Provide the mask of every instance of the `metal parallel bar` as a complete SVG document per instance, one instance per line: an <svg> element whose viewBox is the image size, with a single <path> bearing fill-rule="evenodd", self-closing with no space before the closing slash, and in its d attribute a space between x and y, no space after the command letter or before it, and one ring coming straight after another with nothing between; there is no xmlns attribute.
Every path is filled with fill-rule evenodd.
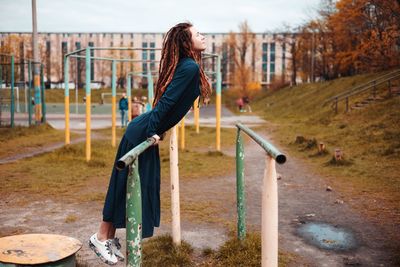
<svg viewBox="0 0 400 267"><path fill-rule="evenodd" d="M82 52L86 50L86 48L81 48L83 49L79 49L66 54L65 53L65 57L69 57L68 56L76 54Z"/></svg>
<svg viewBox="0 0 400 267"><path fill-rule="evenodd" d="M152 60L147 60L129 59L118 59L103 57L90 57L91 59L96 60L105 60L109 61L126 62L158 62L160 61ZM81 58L86 58L86 56L78 55L72 55L68 57Z"/></svg>
<svg viewBox="0 0 400 267"><path fill-rule="evenodd" d="M399 78L400 78L400 73L384 80L379 82L380 83L373 84L367 87L362 89L362 90L355 91L345 96L351 96L362 93L363 92L367 91L375 86L383 84L387 82L388 81L393 80ZM344 97L341 97L337 100L341 100L345 98Z"/></svg>
<svg viewBox="0 0 400 267"><path fill-rule="evenodd" d="M216 149L217 151L221 151L221 107L222 97L221 92L222 88L221 63L221 57L217 56L217 60L216 81L217 79L216 86Z"/></svg>
<svg viewBox="0 0 400 267"><path fill-rule="evenodd" d="M244 154L243 139L240 132L240 128L237 129L236 150L236 179L237 201L237 230L238 228L237 234L239 240L243 240L246 236L246 198L245 191L244 168Z"/></svg>
<svg viewBox="0 0 400 267"><path fill-rule="evenodd" d="M139 167L138 165L139 161L136 157L129 167L129 172L127 180L126 212L126 240L127 262L127 266L134 267L141 266L142 254L142 248L141 244L142 238L142 210L141 189L141 185L139 171Z"/></svg>
<svg viewBox="0 0 400 267"><path fill-rule="evenodd" d="M14 127L14 93L14 60L14 56L11 56L11 108L10 112L11 120L11 127Z"/></svg>
<svg viewBox="0 0 400 267"><path fill-rule="evenodd" d="M31 97L32 81L32 67L30 62L28 65L28 122L30 127L32 124L32 101Z"/></svg>
<svg viewBox="0 0 400 267"><path fill-rule="evenodd" d="M90 48L88 47L86 48L85 67L85 73L86 77L85 81L86 91L86 162L90 161L91 157L91 90L90 86L91 80L91 67Z"/></svg>
<svg viewBox="0 0 400 267"><path fill-rule="evenodd" d="M121 170L132 164L137 157L144 151L148 148L155 143L155 139L151 138L148 138L148 139L144 141L131 150L118 160L116 164L116 168L120 170Z"/></svg>
<svg viewBox="0 0 400 267"><path fill-rule="evenodd" d="M376 86L384 83L390 80L400 77L400 71L398 70L392 72L377 79L371 82L371 81L368 82L358 86L350 90L351 91L344 92L335 96L330 98L323 103L323 105L334 100L335 100L337 97L339 101L346 98L346 97L361 93L365 91L366 91L374 86L373 82L376 82ZM388 78L387 79L388 76L392 76Z"/></svg>
<svg viewBox="0 0 400 267"><path fill-rule="evenodd" d="M400 70L395 70L376 79L374 80L376 81L380 80L385 79L389 76L393 75L397 76L396 75L400 74ZM370 81L367 82L362 84L355 87L351 89L351 91L355 91L359 89L369 85L372 82ZM335 97L340 97L345 95L349 92L345 92L340 94L339 94L334 97L331 98L326 101L328 102L334 100Z"/></svg>
<svg viewBox="0 0 400 267"><path fill-rule="evenodd" d="M132 106L131 89L131 77L128 73L127 76L127 84L126 93L128 101L128 121L131 121L132 119Z"/></svg>
<svg viewBox="0 0 400 267"><path fill-rule="evenodd" d="M163 50L160 48L139 48L123 47L90 47L91 50L134 50L132 51L139 50Z"/></svg>
<svg viewBox="0 0 400 267"><path fill-rule="evenodd" d="M42 123L45 123L46 121L46 111L45 94L44 77L44 69L43 65L41 65L40 70L40 77L41 85L40 83L41 92L42 110Z"/></svg>
<svg viewBox="0 0 400 267"><path fill-rule="evenodd" d="M69 115L70 117L69 100L69 58L65 56L64 59L64 79L65 97L64 101L65 117L65 145L71 144L70 143L70 128L69 126L70 122Z"/></svg>
<svg viewBox="0 0 400 267"><path fill-rule="evenodd" d="M240 123L238 123L235 125L249 136L264 149L267 153L269 155L274 159L275 159L277 163L282 164L286 162L286 156L283 154L276 148L271 144L265 140L260 136L252 130L246 126Z"/></svg>

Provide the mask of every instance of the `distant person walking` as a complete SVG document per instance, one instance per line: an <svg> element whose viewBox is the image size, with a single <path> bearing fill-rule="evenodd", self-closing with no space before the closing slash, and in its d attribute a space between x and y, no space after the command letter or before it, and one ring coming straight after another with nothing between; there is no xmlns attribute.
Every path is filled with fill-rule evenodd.
<svg viewBox="0 0 400 267"><path fill-rule="evenodd" d="M238 108L239 112L242 112L244 102L243 104L243 98L241 97L236 100L236 104Z"/></svg>
<svg viewBox="0 0 400 267"><path fill-rule="evenodd" d="M250 100L248 96L244 96L243 99L244 107L244 111L247 111L251 113L252 111L250 104Z"/></svg>
<svg viewBox="0 0 400 267"><path fill-rule="evenodd" d="M128 102L127 98L125 93L123 93L121 99L119 101L119 108L121 116L121 127L124 128L127 124L127 118Z"/></svg>

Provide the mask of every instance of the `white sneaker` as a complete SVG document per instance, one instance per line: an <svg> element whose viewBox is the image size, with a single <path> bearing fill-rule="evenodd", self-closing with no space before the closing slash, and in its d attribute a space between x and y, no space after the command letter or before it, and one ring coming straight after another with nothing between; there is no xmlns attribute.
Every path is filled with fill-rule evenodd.
<svg viewBox="0 0 400 267"><path fill-rule="evenodd" d="M91 249L95 252L97 256L99 256L101 260L107 264L112 265L118 263L118 259L117 258L114 254L111 248L112 244L111 240L102 241L98 240L97 236L97 232L90 237L89 241L89 245Z"/></svg>
<svg viewBox="0 0 400 267"><path fill-rule="evenodd" d="M121 245L118 238L113 238L115 239L111 239L112 243L112 245L111 247L114 254L118 259L120 261L124 261L125 259L124 255L123 254L120 250L121 249Z"/></svg>

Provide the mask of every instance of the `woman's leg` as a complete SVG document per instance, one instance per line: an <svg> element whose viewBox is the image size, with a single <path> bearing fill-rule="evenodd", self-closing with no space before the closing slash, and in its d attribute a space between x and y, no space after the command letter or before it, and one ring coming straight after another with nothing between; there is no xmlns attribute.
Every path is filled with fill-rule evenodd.
<svg viewBox="0 0 400 267"><path fill-rule="evenodd" d="M108 235L108 239L114 239L115 237L116 229L111 223L111 227L109 228Z"/></svg>
<svg viewBox="0 0 400 267"><path fill-rule="evenodd" d="M97 235L98 240L103 241L107 240L108 239L113 239L115 235L115 230L116 230L113 226L111 222L108 222L102 221L98 230Z"/></svg>

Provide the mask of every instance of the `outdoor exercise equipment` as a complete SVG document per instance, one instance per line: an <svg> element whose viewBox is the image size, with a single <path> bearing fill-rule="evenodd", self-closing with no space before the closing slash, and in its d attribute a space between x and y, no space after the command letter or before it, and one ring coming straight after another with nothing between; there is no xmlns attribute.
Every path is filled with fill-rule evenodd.
<svg viewBox="0 0 400 267"><path fill-rule="evenodd" d="M243 240L246 236L246 221L245 223L246 211L245 182L244 175L244 151L243 140L241 135L241 131L245 133L264 149L266 153L265 160L265 168L263 180L262 195L262 212L261 210L262 226L261 232L262 240L262 256L261 265L264 267L278 267L278 193L277 178L275 162L282 164L286 162L286 156L279 151L275 147L245 125L239 123L235 125L237 126L236 152L236 174L237 196L237 225L238 239Z"/></svg>
<svg viewBox="0 0 400 267"><path fill-rule="evenodd" d="M28 90L25 91L25 112L28 112L28 122L29 126L32 125L32 106L31 91L33 87L32 85L33 79L32 81L33 65L40 65L39 90L35 88L34 95L34 101L35 105L39 105L42 107L36 110L42 111L39 115L41 122L46 122L46 106L45 101L44 78L43 71L44 65L40 62L35 62L34 60L27 58L18 59L12 54L8 54L0 53L0 57L10 58L9 62L0 63L0 90L3 90L3 75L6 66L10 66L10 97L8 103L4 97L1 98L2 102L2 109L8 105L9 103L10 107L9 111L10 113L10 126L14 128L15 122L15 112L21 112L20 106L19 95L19 89L15 85L15 65L28 65ZM17 95L14 95L16 91ZM37 122L40 120L36 120L36 124ZM36 118L38 115L36 113Z"/></svg>
<svg viewBox="0 0 400 267"><path fill-rule="evenodd" d="M69 106L69 57L78 58L85 58L85 76L86 84L85 82L86 98L86 144L85 146L86 160L90 162L91 156L91 84L90 86L91 80L91 68L90 70L91 60L103 60L112 62L112 138L111 143L115 148L116 142L116 62L157 62L153 60L137 60L129 58L121 58L99 57L91 56L91 51L102 50L121 50L119 51L128 50L161 50L156 48L138 48L116 47L89 47L91 46L85 48L76 50L65 55L64 60L64 69L65 99L65 145L70 144L70 131L69 120L70 122L69 113L70 115ZM85 55L78 55L82 52L85 52Z"/></svg>

